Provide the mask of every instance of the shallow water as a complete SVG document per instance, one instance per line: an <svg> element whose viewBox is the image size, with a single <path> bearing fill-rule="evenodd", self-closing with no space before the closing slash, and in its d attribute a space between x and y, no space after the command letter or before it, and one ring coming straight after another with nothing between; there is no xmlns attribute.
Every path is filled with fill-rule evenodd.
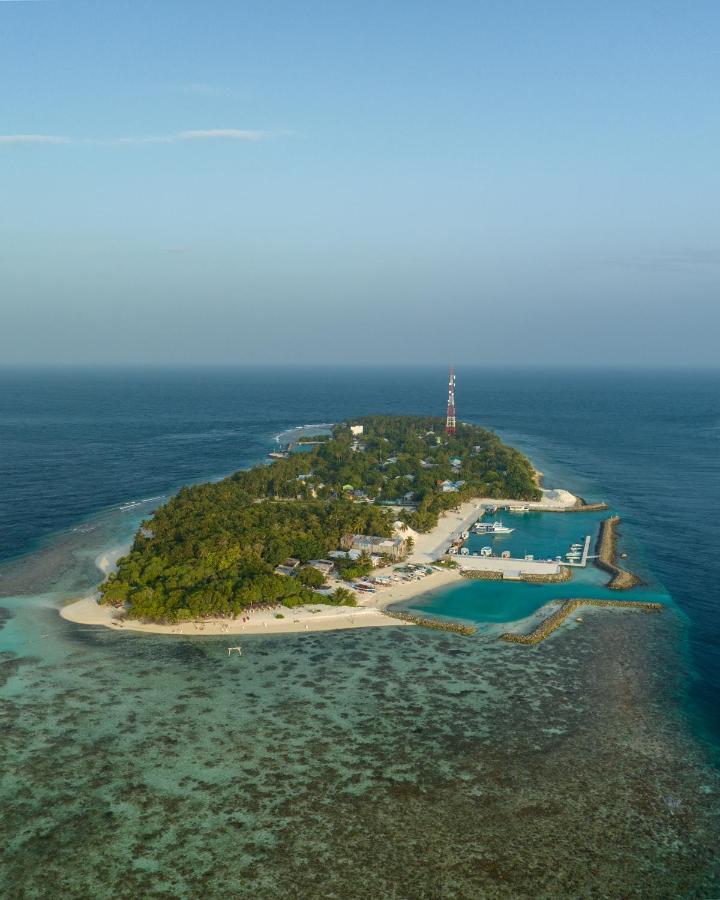
<svg viewBox="0 0 720 900"><path fill-rule="evenodd" d="M297 897L586 896L602 892L608 896L708 896L717 874L718 780L675 722L664 666L676 623L672 617L622 612L589 615L534 650L412 628L245 639L243 656L229 658L222 639L163 639L60 624L52 610L16 613L24 634L53 630L55 647L46 658L41 640L5 663L13 686L3 701L2 843L5 896L210 896Z"/></svg>

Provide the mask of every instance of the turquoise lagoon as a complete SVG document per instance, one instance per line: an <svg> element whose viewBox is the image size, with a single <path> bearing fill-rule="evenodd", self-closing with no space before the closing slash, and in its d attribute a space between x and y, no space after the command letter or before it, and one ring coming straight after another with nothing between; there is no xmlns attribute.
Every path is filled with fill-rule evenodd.
<svg viewBox="0 0 720 900"><path fill-rule="evenodd" d="M572 567L572 580L557 584L533 584L516 581L494 581L472 580L431 591L397 605L409 611L472 623L480 627L502 623L513 623L516 629L523 619L530 619L546 604L555 599L582 597L598 599L626 599L649 600L671 605L671 597L647 568L634 542L627 537L627 530L620 524L619 551L628 553L626 564L643 578L644 584L628 593L618 593L607 588L608 574L598 569L589 559L586 567ZM591 535L591 555L594 551L600 523L611 511L581 513L562 513L536 512L503 515L484 518L499 520L515 530L510 535L480 536L471 534L466 544L471 552L478 552L482 546L492 546L494 555L508 549L514 557L521 557L530 552L538 559L554 558L565 553L572 543L583 543L586 535Z"/></svg>

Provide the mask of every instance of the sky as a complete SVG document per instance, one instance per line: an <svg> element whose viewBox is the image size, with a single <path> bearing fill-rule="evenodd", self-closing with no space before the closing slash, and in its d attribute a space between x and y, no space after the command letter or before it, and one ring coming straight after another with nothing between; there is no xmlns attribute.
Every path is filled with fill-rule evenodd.
<svg viewBox="0 0 720 900"><path fill-rule="evenodd" d="M0 364L339 364L478 363L494 365L717 365L720 315L720 3L629 0L363 1L318 0L94 2L0 0Z"/></svg>

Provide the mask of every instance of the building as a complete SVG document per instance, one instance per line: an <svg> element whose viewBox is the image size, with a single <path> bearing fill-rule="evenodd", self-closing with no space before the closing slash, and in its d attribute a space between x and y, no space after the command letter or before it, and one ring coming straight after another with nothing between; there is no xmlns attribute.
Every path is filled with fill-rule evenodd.
<svg viewBox="0 0 720 900"><path fill-rule="evenodd" d="M453 481L446 480L441 482L438 485L442 493L454 492L458 492L462 487L465 483L465 481L461 480L453 482Z"/></svg>
<svg viewBox="0 0 720 900"><path fill-rule="evenodd" d="M295 558L286 558L283 563L275 567L274 574L278 575L293 576L300 564L300 560Z"/></svg>
<svg viewBox="0 0 720 900"><path fill-rule="evenodd" d="M363 434L364 430L364 425L351 425L350 428L351 434L354 436L359 436Z"/></svg>
<svg viewBox="0 0 720 900"><path fill-rule="evenodd" d="M407 538L397 535L389 538L356 534L343 536L341 546L347 550L356 550L369 555L376 555L389 557L393 559L399 559L407 553Z"/></svg>
<svg viewBox="0 0 720 900"><path fill-rule="evenodd" d="M349 559L356 562L362 555L361 551L349 549L351 550L334 550L328 552L328 557L332 559Z"/></svg>
<svg viewBox="0 0 720 900"><path fill-rule="evenodd" d="M324 559L320 559L318 560L310 560L307 565L317 570L327 577L332 571L334 567L332 560Z"/></svg>

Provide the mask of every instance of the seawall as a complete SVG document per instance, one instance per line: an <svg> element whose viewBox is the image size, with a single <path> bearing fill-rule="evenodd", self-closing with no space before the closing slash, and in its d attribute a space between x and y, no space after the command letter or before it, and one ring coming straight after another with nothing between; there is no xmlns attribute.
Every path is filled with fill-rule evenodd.
<svg viewBox="0 0 720 900"><path fill-rule="evenodd" d="M567 507L555 508L549 507L541 511L546 512L571 513L586 512L603 511L609 508L608 504L604 502L592 503L589 504L580 499L577 505Z"/></svg>
<svg viewBox="0 0 720 900"><path fill-rule="evenodd" d="M570 580L572 576L571 568L567 566L561 566L560 571L556 573L536 574L523 573L516 577L510 577L501 571L477 569L465 569L461 568L460 575L469 580L503 580L507 578L514 581L521 581L533 584L562 583Z"/></svg>

